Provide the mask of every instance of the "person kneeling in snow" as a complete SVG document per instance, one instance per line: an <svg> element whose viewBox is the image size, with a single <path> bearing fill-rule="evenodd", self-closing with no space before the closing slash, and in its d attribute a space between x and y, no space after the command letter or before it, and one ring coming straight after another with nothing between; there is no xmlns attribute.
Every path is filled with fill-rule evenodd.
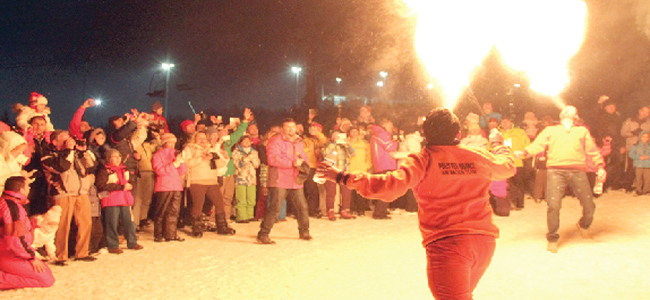
<svg viewBox="0 0 650 300"><path fill-rule="evenodd" d="M54 278L50 269L39 259L35 255L34 249L29 246L33 239L33 229L23 206L28 201L26 197L29 191L29 186L26 179L21 176L14 176L6 180L4 192L0 198L0 290L31 287L49 287L53 285Z"/></svg>
<svg viewBox="0 0 650 300"><path fill-rule="evenodd" d="M490 141L493 145L494 155L483 149L475 149L457 145L456 137L460 129L460 121L449 109L438 108L430 112L423 125L424 132L428 146L419 153L409 155L398 169L384 174L350 174L324 164L319 165L318 175L356 190L365 197L376 198L385 201L392 201L405 193L408 189L413 188L419 207L419 223L428 262L427 268L429 287L434 297L438 299L471 299L471 295L479 280L487 269L493 256L499 231L492 221L492 212L490 208L488 190L493 180L502 180L514 175L515 169L514 159L508 148L503 146L503 136L496 130L490 134Z"/></svg>

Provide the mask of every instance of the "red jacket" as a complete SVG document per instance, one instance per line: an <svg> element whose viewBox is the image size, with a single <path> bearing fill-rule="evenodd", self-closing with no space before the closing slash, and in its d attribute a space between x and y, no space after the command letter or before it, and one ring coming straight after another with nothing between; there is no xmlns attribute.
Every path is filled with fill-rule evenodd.
<svg viewBox="0 0 650 300"><path fill-rule="evenodd" d="M447 237L468 234L480 234L498 237L499 230L492 222L492 213L489 203L488 191L493 180L502 180L514 175L515 170L514 159L507 147L499 146L494 149L495 155L483 149L466 148L463 146L430 146L417 154L412 154L400 165L399 169L385 174L371 175L365 174L351 175L347 186L358 191L364 197L391 201L403 195L408 189L412 188L418 201L420 228L425 246L434 241Z"/></svg>
<svg viewBox="0 0 650 300"><path fill-rule="evenodd" d="M183 191L183 182L181 178L181 175L185 174L187 170L185 163L182 163L178 168L174 166L174 161L176 158L175 152L176 150L172 148L167 148L157 151L153 156L152 163L153 169L156 175L154 190L156 192Z"/></svg>
<svg viewBox="0 0 650 300"><path fill-rule="evenodd" d="M134 201L131 191L124 190L126 184L129 183L133 184L134 179L130 178L128 171L124 165L117 166L107 165L105 167L100 169L97 174L96 185L98 192L108 192L109 194L101 199L102 208L116 206L132 206Z"/></svg>
<svg viewBox="0 0 650 300"><path fill-rule="evenodd" d="M165 133L170 133L169 126L168 128L168 123L165 117L161 115L155 114L157 113L152 113L153 117L153 118L150 122L151 126L152 125L160 126L163 130L164 128Z"/></svg>
<svg viewBox="0 0 650 300"><path fill-rule="evenodd" d="M69 125L68 131L69 131L70 136L76 139L82 139L84 134L80 132L80 125L81 123L86 109L83 107L79 107L79 108L75 113Z"/></svg>
<svg viewBox="0 0 650 300"><path fill-rule="evenodd" d="M285 139L282 134L278 134L270 139L267 146L267 155L269 168L269 173L276 172L278 177L273 176L277 182L269 183L269 186L286 189L299 189L303 187L295 182L298 175L298 169L293 166L293 163L299 156L307 162L308 161L301 138L294 142ZM270 175L268 179L272 179Z"/></svg>

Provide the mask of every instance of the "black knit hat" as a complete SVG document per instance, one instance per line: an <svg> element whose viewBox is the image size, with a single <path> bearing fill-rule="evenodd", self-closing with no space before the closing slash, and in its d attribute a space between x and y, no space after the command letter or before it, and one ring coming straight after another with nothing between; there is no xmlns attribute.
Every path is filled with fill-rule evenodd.
<svg viewBox="0 0 650 300"><path fill-rule="evenodd" d="M460 122L457 116L455 115L449 110L445 108L436 108L429 113L423 125L423 129L428 145L457 145L456 137L460 129Z"/></svg>

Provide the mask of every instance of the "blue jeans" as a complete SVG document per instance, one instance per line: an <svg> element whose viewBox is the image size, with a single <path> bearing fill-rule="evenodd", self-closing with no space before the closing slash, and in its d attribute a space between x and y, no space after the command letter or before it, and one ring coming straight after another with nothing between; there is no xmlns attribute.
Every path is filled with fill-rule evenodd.
<svg viewBox="0 0 650 300"><path fill-rule="evenodd" d="M281 209L280 213L277 218L279 220L285 220L286 218L286 214L287 204L285 199L283 199L282 202ZM268 190L269 192L267 196L267 202L266 200L267 208L267 213L271 211L270 207L271 205L272 189L276 189L275 188L269 187Z"/></svg>
<svg viewBox="0 0 650 300"><path fill-rule="evenodd" d="M135 225L131 217L130 206L110 206L104 208L105 218L105 229L108 249L115 249L119 248L118 229L118 225L121 221L124 230L124 234L127 241L127 247L130 248L134 247L137 243L137 239L135 229Z"/></svg>
<svg viewBox="0 0 650 300"><path fill-rule="evenodd" d="M562 199L564 196L567 186L570 186L574 194L578 199L583 209L583 215L579 222L580 228L588 229L593 221L595 209L595 205L591 188L585 171L579 170L572 170L548 169L547 178L546 198L548 206L547 215L547 224L548 228L547 239L550 242L557 242L560 236L557 232L559 228L559 218Z"/></svg>
<svg viewBox="0 0 650 300"><path fill-rule="evenodd" d="M269 204L269 210L267 210L266 214L260 226L260 230L258 236L268 236L280 213L281 209L281 203L286 199L290 200L294 208L297 219L299 232L301 234L309 234L309 222L307 202L304 193L303 188L295 189L269 188L270 199Z"/></svg>

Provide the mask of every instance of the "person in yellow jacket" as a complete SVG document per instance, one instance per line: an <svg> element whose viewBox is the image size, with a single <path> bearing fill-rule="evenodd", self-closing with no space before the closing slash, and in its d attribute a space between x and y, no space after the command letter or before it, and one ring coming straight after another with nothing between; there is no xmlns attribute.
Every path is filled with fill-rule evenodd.
<svg viewBox="0 0 650 300"><path fill-rule="evenodd" d="M586 162L589 158L598 169L597 176L599 181L604 182L607 174L604 168L604 161L587 127L574 125L574 121L578 119L577 110L574 106L567 106L560 113L561 124L546 127L533 142L521 151L513 151L516 158L531 157L548 149L547 162L548 173L547 177L546 198L548 206L547 215L548 232L546 236L548 243L547 251L557 253L559 236L558 232L559 226L559 214L566 187L570 185L574 194L579 200L583 208L582 217L576 225L584 239L591 238L589 228L592 224L595 208L592 191L586 173Z"/></svg>
<svg viewBox="0 0 650 300"><path fill-rule="evenodd" d="M370 145L368 141L364 139L358 127L353 126L348 129L349 140L350 144L354 150L355 155L349 159L349 165L348 169L351 174L370 173L372 172L372 159ZM365 211L370 211L369 200L360 195L356 190L352 190L351 203L350 208L351 212L359 216L365 216Z"/></svg>
<svg viewBox="0 0 650 300"><path fill-rule="evenodd" d="M527 188L534 180L531 166L525 166L524 161L518 158L515 158L515 165L517 169L516 174L508 180L508 197L512 200L515 210L521 210L524 206L524 193L533 189ZM524 130L518 127L515 127L509 116L504 116L501 121L499 129L504 138L504 145L510 146L513 151L520 151L530 144L530 139Z"/></svg>

